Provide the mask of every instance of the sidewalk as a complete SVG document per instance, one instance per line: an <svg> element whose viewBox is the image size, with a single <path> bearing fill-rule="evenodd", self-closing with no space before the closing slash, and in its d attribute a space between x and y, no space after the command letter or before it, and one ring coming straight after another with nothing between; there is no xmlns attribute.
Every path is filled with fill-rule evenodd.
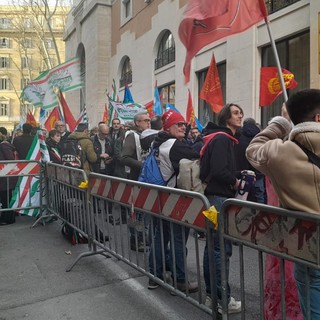
<svg viewBox="0 0 320 320"><path fill-rule="evenodd" d="M147 285L148 279L132 268L114 258L108 259L102 256L94 256L81 259L69 273L64 270L73 262L79 253L87 251L87 244L73 246L64 239L60 232L61 226L59 220L45 226L39 225L34 228L29 227L35 222L34 218L21 216L16 218L16 224L0 226L0 320L17 320L21 319L40 320L105 320L114 319L137 320L150 319L154 320L171 319L195 319L210 320L210 316L177 296L173 296L164 289L148 290Z"/></svg>

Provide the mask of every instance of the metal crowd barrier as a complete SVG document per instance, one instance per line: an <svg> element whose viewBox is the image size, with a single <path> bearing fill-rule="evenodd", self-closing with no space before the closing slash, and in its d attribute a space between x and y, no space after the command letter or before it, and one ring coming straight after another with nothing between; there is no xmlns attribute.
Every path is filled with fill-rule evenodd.
<svg viewBox="0 0 320 320"><path fill-rule="evenodd" d="M98 250L92 239L95 233L93 223L91 218L87 187L87 176L83 170L68 167L52 163L47 163L46 168L48 192L48 197L47 210L56 216L76 231L77 237L81 237L87 239L88 243L88 251L80 254L72 264L68 267L66 271L70 271L75 264L83 257L99 254L105 255L104 250ZM80 241L78 238L76 241Z"/></svg>
<svg viewBox="0 0 320 320"><path fill-rule="evenodd" d="M227 272L225 254L225 241L231 241L238 245L239 257L239 275L232 275L237 277L240 284L240 288L242 304L242 310L241 319L247 319L249 313L252 317L252 310L246 307L246 302L250 293L246 288L246 284L251 274L245 272L251 267L254 262L252 260L245 264L244 248L250 248L257 252L257 263L259 278L259 300L260 312L257 316L261 319L264 319L264 267L266 254L278 257L280 262L280 273L278 285L281 291L281 315L282 319L290 319L286 313L286 296L285 261L291 261L305 266L308 268L320 269L320 257L319 246L320 242L319 231L320 218L319 214L312 214L288 210L270 206L244 201L233 199L228 199L224 203L219 216L219 222L220 244L222 260L222 319L228 319L227 308L227 281L226 276ZM310 302L310 288L308 285L310 278L306 277L307 289L307 301ZM307 302L307 319L311 320L310 311L310 304Z"/></svg>
<svg viewBox="0 0 320 320"><path fill-rule="evenodd" d="M45 197L45 190L44 169L39 161L15 160L13 161L0 161L0 178L1 184L0 215L13 210L18 214L24 214L35 217L43 217L45 214L45 205L44 201ZM38 222L39 218L33 226Z"/></svg>

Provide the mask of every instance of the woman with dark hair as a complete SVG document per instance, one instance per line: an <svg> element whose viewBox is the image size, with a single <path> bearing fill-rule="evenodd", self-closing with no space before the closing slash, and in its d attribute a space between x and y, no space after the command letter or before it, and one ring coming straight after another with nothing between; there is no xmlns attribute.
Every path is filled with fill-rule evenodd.
<svg viewBox="0 0 320 320"><path fill-rule="evenodd" d="M50 160L51 161L54 163L61 164L60 150L59 143L61 139L61 134L58 130L54 129L50 131L49 134L48 138L46 140L46 144L49 152Z"/></svg>

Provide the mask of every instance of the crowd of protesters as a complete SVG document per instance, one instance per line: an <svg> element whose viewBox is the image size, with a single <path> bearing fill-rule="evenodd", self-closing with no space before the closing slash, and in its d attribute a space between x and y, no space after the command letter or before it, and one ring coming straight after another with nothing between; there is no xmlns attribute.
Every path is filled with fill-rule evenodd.
<svg viewBox="0 0 320 320"><path fill-rule="evenodd" d="M192 127L187 123L182 115L172 110L168 111L161 116L150 117L147 111L137 113L132 122L124 124L117 118L112 119L111 127L102 122L90 130L87 124L81 122L73 133L68 132L65 123L58 121L54 129L48 132L46 141L51 161L58 164L62 164L60 151L62 143L69 140L78 140L83 154L82 169L88 174L92 172L124 178L138 180L143 163L150 151L151 146L158 149L159 168L168 186L177 188L177 177L179 173L179 161L184 158L195 160L206 153L209 164L209 168L205 175L206 188L204 192L209 201L219 212L225 199L235 197L243 170L252 170L255 174L255 185L249 193L248 199L263 204L267 203L267 198L264 175L278 168L268 167L268 156L273 157L268 147L279 133L281 142L272 142L282 144L284 132L289 133L288 123L281 119L274 120L266 129L261 131L260 125L252 118L243 119L244 115L243 110L238 104L231 103L224 106L217 116L217 124L210 121L201 132L198 127ZM197 292L198 283L185 280L184 259L183 254L189 233L189 228L172 227L165 222L160 225L157 219L153 221L153 239L150 234L150 218L142 212L136 212L136 219L143 221L146 230L140 230L137 237L135 228L129 227L131 250L144 251L144 246L150 246L149 263L150 273L161 279L165 273L163 267L176 270L177 287L180 291ZM32 127L28 124L24 124L21 133L14 138L11 145L6 128L0 127L0 160L26 159L29 150L32 143ZM216 295L221 300L221 256L218 235L214 233L214 248L209 249L206 242L204 253L203 266L207 297L206 305L211 306L211 294L209 264L209 255L214 256L215 265ZM316 125L320 120L320 91L315 90L301 93L314 107L312 116L300 114L293 122L299 126L299 122L312 121L309 127L316 133ZM303 314L306 310L304 297L305 287L302 276L310 272L297 264L296 275ZM2 207L6 208L16 181L11 179L9 184L1 183L0 196ZM296 204L283 188L276 175L270 174L275 178L274 183L280 193L280 199L292 209ZM229 314L241 312L241 302L232 297L230 288L228 284L227 289ZM288 102L290 116L295 117L297 104L301 99L295 94ZM232 243L227 241L225 249L228 267L232 253ZM162 262L163 257L160 253L162 244L165 248L168 261ZM150 278L148 288L154 290L159 284ZM12 223L15 219L4 219L5 211L1 218L1 223ZM296 146L297 159L302 159L303 152ZM311 210L319 212L319 202L311 206ZM298 209L309 210L308 203ZM205 234L195 234L200 238L206 239ZM171 252L172 239L175 250ZM260 149L266 149L266 153L260 153ZM203 142L212 135L211 141ZM311 291L312 298L318 293ZM126 209L121 213L126 217ZM222 308L218 303L218 312ZM284 118L290 119L287 113ZM108 209L112 212L112 206ZM292 193L296 192L293 187Z"/></svg>

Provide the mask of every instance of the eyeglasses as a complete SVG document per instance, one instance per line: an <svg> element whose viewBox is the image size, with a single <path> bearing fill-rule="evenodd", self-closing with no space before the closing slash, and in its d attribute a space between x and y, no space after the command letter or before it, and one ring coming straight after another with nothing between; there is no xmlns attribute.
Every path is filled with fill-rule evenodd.
<svg viewBox="0 0 320 320"><path fill-rule="evenodd" d="M138 120L138 122L142 122L149 123L152 121L149 119L145 119L143 120Z"/></svg>
<svg viewBox="0 0 320 320"><path fill-rule="evenodd" d="M120 123L113 123L113 125L120 125Z"/></svg>
<svg viewBox="0 0 320 320"><path fill-rule="evenodd" d="M185 126L186 128L187 124L188 123L183 122L180 122L176 123L177 127L181 128L181 127Z"/></svg>
<svg viewBox="0 0 320 320"><path fill-rule="evenodd" d="M64 124L61 124L57 125L57 127L65 127L65 125Z"/></svg>

